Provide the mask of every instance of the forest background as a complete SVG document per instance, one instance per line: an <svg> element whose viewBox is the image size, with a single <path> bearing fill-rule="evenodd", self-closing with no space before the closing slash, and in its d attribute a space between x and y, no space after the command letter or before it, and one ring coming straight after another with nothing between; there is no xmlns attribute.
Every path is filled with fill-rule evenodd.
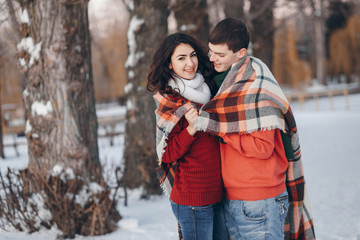
<svg viewBox="0 0 360 240"><path fill-rule="evenodd" d="M108 190L96 196L103 204L99 204L88 196L81 210L72 215L68 214L68 219L82 219L73 229L61 229L69 238L75 234L96 235L113 230L114 222L120 218L114 207L115 192L107 187L103 178L97 148L97 127L102 123L95 113L95 104L116 103L126 106L126 117L124 156L123 167L114 170L119 172L118 187L131 189L142 188L142 198L161 193L155 174L156 156L154 146L154 104L151 93L146 91L146 78L156 45L167 35L177 31L187 32L201 41L206 46L208 33L216 23L225 17L242 17L249 27L251 34L250 54L263 60L270 68L290 100L300 100L309 97L308 93L318 89L318 94L339 94L334 89L346 90L346 94L359 92L360 74L360 5L359 1L323 0L271 0L265 1L197 0L149 1L131 0L59 0L1 0L0 5L0 100L1 112L0 137L4 134L24 134L27 140L29 159L29 165L25 172L14 173L22 182L18 191L22 197L25 187L30 185L33 193L42 192L34 186L40 182L45 189L44 202L54 219L44 224L61 226L61 211L53 207L59 197L71 193L73 197L63 204L70 204L69 211L78 203L74 196L79 195L84 186L91 188L95 183ZM74 181L73 177L64 180L60 175L68 169L82 181ZM11 217L17 206L4 205L1 214L7 213ZM11 180L2 180L3 189L12 189ZM30 227L31 219L26 215L28 231L37 231ZM65 187L57 192L52 188L65 183ZM0 154L4 159L3 144L0 140ZM25 194L23 205L30 197ZM86 215L90 208L92 218ZM18 196L15 191L12 200ZM61 170L54 174L60 165Z"/></svg>

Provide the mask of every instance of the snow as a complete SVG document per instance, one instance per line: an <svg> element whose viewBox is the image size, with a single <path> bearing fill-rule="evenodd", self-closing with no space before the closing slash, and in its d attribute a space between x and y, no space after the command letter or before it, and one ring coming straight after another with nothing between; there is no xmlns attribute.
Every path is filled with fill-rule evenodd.
<svg viewBox="0 0 360 240"><path fill-rule="evenodd" d="M63 167L59 164L56 164L52 169L52 171L50 173L51 176L58 176L63 171Z"/></svg>
<svg viewBox="0 0 360 240"><path fill-rule="evenodd" d="M299 130L305 176L315 227L316 234L318 240L360 240L360 211L358 207L360 196L360 190L358 182L360 163L358 155L360 130L358 126L360 122L360 94L353 94L349 96L350 111L345 110L345 99L341 96L333 97L333 111L330 107L330 102L327 97L318 99L318 111L313 100L308 100L302 106L295 102L291 104ZM77 236L76 239L93 240L117 240L121 239L134 240L177 239L177 225L171 210L170 204L166 196L153 196L148 200L140 200L141 189L136 189L128 192L128 206L124 207L124 200L120 197L118 209L123 218L118 223L118 229L114 232L103 236L91 237ZM106 171L109 184L114 183L113 169L118 166L122 167L124 136L120 135L114 139L114 146L109 145L109 139L99 138L99 148L100 158ZM55 239L60 230L55 228L31 234L19 232L12 230L7 232L0 229L0 239L13 240L23 239L28 240L42 240ZM0 169L3 173L8 166L12 168L25 168L27 164L27 146L24 144L19 146L20 157L17 157L12 147L5 147L6 159L0 159ZM125 114L126 109L112 104L108 110L105 105L97 108L97 116L110 116L116 114ZM8 143L14 140L9 136L5 136L4 141ZM24 141L24 138L18 138L18 141ZM123 130L125 126L117 126Z"/></svg>
<svg viewBox="0 0 360 240"><path fill-rule="evenodd" d="M135 105L133 100L130 98L128 98L126 102L126 106L127 110L131 110L135 109Z"/></svg>
<svg viewBox="0 0 360 240"><path fill-rule="evenodd" d="M80 45L76 45L75 48L76 51L80 53L81 53L81 46Z"/></svg>
<svg viewBox="0 0 360 240"><path fill-rule="evenodd" d="M91 182L91 183L84 185L78 195L76 195L75 202L76 203L80 204L83 208L89 198L89 197L95 194L102 192L105 189L95 182ZM68 194L70 195L69 192Z"/></svg>
<svg viewBox="0 0 360 240"><path fill-rule="evenodd" d="M191 24L187 25L181 25L180 28L181 31L190 31L196 29L196 25L194 24Z"/></svg>
<svg viewBox="0 0 360 240"><path fill-rule="evenodd" d="M95 182L91 182L89 185L89 189L91 193L96 194L100 193L100 192L104 191L104 188L97 183Z"/></svg>
<svg viewBox="0 0 360 240"><path fill-rule="evenodd" d="M40 42L35 45L33 40L32 37L28 37L26 38L22 38L20 42L17 46L18 50L22 50L26 51L30 56L30 59L28 65L26 65L26 62L24 58L19 58L19 62L22 67L29 66L27 67L31 67L35 60L38 60L40 57L41 46L42 42Z"/></svg>
<svg viewBox="0 0 360 240"><path fill-rule="evenodd" d="M128 83L124 86L124 90L125 94L127 94L132 90L133 86L134 85L130 82ZM130 72L134 72L133 71L129 71L129 76L130 74Z"/></svg>
<svg viewBox="0 0 360 240"><path fill-rule="evenodd" d="M134 11L135 7L134 0L130 0L128 4L128 7L130 11Z"/></svg>
<svg viewBox="0 0 360 240"><path fill-rule="evenodd" d="M75 175L73 169L69 168L67 168L64 170L63 166L59 165L61 164L56 164L52 169L50 173L49 174L54 177L60 175L61 180L64 181L71 179L75 179Z"/></svg>
<svg viewBox="0 0 360 240"><path fill-rule="evenodd" d="M30 94L28 90L26 88L23 92L23 97L25 98L29 96Z"/></svg>
<svg viewBox="0 0 360 240"><path fill-rule="evenodd" d="M25 67L26 65L26 60L23 58L19 58L19 62L20 66Z"/></svg>
<svg viewBox="0 0 360 240"><path fill-rule="evenodd" d="M29 120L26 120L25 130L25 134L27 134L31 132L32 131L32 127Z"/></svg>
<svg viewBox="0 0 360 240"><path fill-rule="evenodd" d="M20 19L21 22L26 24L29 25L30 23L29 17L27 9L24 9L22 12L21 10Z"/></svg>
<svg viewBox="0 0 360 240"><path fill-rule="evenodd" d="M135 75L134 71L130 70L128 73L128 76L130 79L135 77Z"/></svg>
<svg viewBox="0 0 360 240"><path fill-rule="evenodd" d="M139 19L135 14L131 19L130 21L128 30L127 35L129 50L129 54L127 59L125 65L126 68L131 67L136 65L137 61L145 55L145 53L143 52L136 52L136 48L137 46L136 44L135 33L142 24L144 24L145 20L143 19Z"/></svg>
<svg viewBox="0 0 360 240"><path fill-rule="evenodd" d="M34 115L45 116L50 113L53 112L53 109L50 101L48 101L45 103L37 101L36 101L31 105L32 115Z"/></svg>

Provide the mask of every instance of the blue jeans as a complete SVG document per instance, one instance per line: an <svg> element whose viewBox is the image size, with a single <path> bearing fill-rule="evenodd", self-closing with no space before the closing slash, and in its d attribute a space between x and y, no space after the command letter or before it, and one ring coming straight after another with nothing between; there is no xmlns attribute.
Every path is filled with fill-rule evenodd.
<svg viewBox="0 0 360 240"><path fill-rule="evenodd" d="M284 225L289 206L288 194L286 190L283 193L273 198L263 200L255 201L231 200L226 199L224 206L226 223L230 236L232 240L275 240L284 239Z"/></svg>
<svg viewBox="0 0 360 240"><path fill-rule="evenodd" d="M202 206L194 206L180 205L175 203L171 201L172 210L180 225L184 240L227 240L228 236L226 227L225 222L225 216L222 202L210 205Z"/></svg>

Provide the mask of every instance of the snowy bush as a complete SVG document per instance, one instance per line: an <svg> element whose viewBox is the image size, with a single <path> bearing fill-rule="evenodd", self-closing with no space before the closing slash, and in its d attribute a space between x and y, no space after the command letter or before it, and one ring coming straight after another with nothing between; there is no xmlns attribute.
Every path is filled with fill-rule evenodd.
<svg viewBox="0 0 360 240"><path fill-rule="evenodd" d="M32 232L39 231L42 226L46 228L57 227L62 233L60 238L74 238L77 234L89 236L100 235L114 231L117 228L116 223L121 218L114 206L117 204L115 198L110 199L110 195L111 191L106 184L94 182L82 176L75 174L70 168L64 169L57 164L50 173L46 176L39 174L28 169L24 170L16 171L8 169L6 176L0 175L0 227L6 229L11 226L20 231Z"/></svg>

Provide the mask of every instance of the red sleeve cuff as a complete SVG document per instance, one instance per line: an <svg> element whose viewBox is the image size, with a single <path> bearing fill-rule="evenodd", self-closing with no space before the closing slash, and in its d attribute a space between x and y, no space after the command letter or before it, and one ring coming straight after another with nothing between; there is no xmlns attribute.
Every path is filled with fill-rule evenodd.
<svg viewBox="0 0 360 240"><path fill-rule="evenodd" d="M188 148L191 144L196 138L194 134L194 136L190 135L186 128L179 134L179 139L181 143L183 143L185 148Z"/></svg>

